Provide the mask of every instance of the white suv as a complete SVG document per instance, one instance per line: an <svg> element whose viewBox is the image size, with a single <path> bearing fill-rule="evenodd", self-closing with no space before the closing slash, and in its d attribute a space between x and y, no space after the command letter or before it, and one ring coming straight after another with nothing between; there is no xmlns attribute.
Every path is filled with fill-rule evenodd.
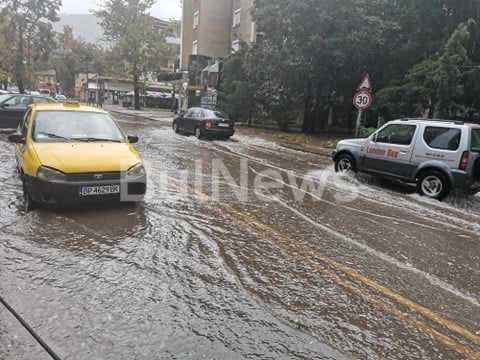
<svg viewBox="0 0 480 360"><path fill-rule="evenodd" d="M395 120L387 123L366 139L356 139L340 140L331 157L335 163L335 170L340 172L357 171L396 178L408 183L416 183L418 192L422 195L441 200L453 189L462 189L475 194L480 188L480 125L448 120L433 120L421 118Z"/></svg>

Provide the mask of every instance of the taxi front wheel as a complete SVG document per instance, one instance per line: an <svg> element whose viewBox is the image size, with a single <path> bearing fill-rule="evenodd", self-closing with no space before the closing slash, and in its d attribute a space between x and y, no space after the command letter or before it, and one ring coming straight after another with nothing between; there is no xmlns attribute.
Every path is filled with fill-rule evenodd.
<svg viewBox="0 0 480 360"><path fill-rule="evenodd" d="M417 190L420 195L439 200L441 200L447 196L450 190L450 186L448 180L444 174L438 171L432 170L422 173L419 177L417 183Z"/></svg>
<svg viewBox="0 0 480 360"><path fill-rule="evenodd" d="M30 194L27 186L25 180L23 182L23 196L24 200L23 207L25 212L30 212L28 211L34 210L38 207L38 203L34 200L33 199Z"/></svg>

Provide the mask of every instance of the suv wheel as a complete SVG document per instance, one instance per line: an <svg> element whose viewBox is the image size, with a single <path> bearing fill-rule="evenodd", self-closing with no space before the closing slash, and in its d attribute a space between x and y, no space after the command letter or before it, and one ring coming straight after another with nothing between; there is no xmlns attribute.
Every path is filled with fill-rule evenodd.
<svg viewBox="0 0 480 360"><path fill-rule="evenodd" d="M442 200L448 194L450 189L448 181L446 177L443 173L437 171L431 170L433 171L428 171L421 174L417 182L417 189L420 195L439 200Z"/></svg>
<svg viewBox="0 0 480 360"><path fill-rule="evenodd" d="M356 169L354 160L352 156L348 154L341 154L336 158L335 163L335 171L337 172L346 173L351 171L356 172Z"/></svg>

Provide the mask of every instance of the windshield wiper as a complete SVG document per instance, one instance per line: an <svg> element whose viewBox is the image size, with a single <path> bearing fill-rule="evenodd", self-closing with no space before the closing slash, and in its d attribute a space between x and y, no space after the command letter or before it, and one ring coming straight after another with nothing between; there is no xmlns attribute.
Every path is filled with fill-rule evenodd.
<svg viewBox="0 0 480 360"><path fill-rule="evenodd" d="M72 139L86 142L121 142L120 140L103 138L91 137L76 137Z"/></svg>
<svg viewBox="0 0 480 360"><path fill-rule="evenodd" d="M69 141L72 140L71 138L62 136L57 134L44 132L40 132L36 135L44 135L50 138L60 139Z"/></svg>

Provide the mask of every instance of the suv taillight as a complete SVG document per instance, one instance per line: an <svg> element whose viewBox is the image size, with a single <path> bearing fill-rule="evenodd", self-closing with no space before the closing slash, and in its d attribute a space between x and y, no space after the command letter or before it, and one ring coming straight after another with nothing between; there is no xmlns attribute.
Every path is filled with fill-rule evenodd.
<svg viewBox="0 0 480 360"><path fill-rule="evenodd" d="M469 151L464 151L461 158L460 162L459 167L460 170L465 171L467 169L468 165Z"/></svg>
<svg viewBox="0 0 480 360"><path fill-rule="evenodd" d="M206 120L205 127L207 129L211 129L212 127L212 123L209 119L207 122Z"/></svg>

